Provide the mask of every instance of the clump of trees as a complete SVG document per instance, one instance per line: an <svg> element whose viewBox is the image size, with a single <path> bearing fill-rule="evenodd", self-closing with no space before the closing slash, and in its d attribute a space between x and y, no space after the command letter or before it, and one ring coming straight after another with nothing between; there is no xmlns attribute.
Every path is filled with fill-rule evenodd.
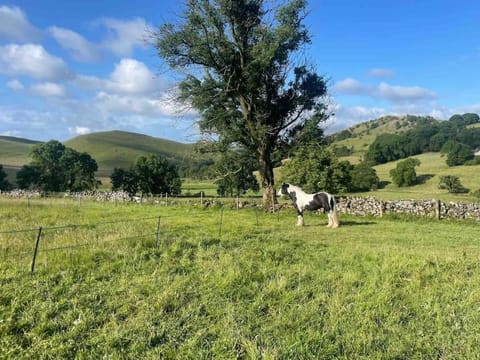
<svg viewBox="0 0 480 360"><path fill-rule="evenodd" d="M449 193L468 193L469 189L466 188L462 185L458 176L449 175L447 176L442 176L440 177L439 188L448 190Z"/></svg>
<svg viewBox="0 0 480 360"><path fill-rule="evenodd" d="M282 169L282 180L302 187L305 191L310 192L325 191L333 193L338 193L375 190L377 187L379 179L375 171L368 162L364 162L354 165L347 161L340 161L333 152L324 145L311 143L304 146L300 146L294 153L292 158L285 163Z"/></svg>
<svg viewBox="0 0 480 360"><path fill-rule="evenodd" d="M35 189L52 192L91 190L98 187L100 183L95 177L95 173L98 168L97 162L87 153L81 153L71 148L67 147L60 142L55 140L51 140L45 143L35 145L31 152L32 162L22 167L18 172L16 176L16 181L18 186L23 189Z"/></svg>
<svg viewBox="0 0 480 360"><path fill-rule="evenodd" d="M237 150L232 150L228 151L225 151L217 163L215 169L218 176L215 182L217 185L217 193L222 196L237 196L245 193L249 190L255 191L255 192L260 190L257 179L253 173L256 167L255 164L255 160L248 153Z"/></svg>
<svg viewBox="0 0 480 360"><path fill-rule="evenodd" d="M0 191L7 191L11 189L13 187L7 179L7 175L3 168L3 166L4 165L0 164Z"/></svg>
<svg viewBox="0 0 480 360"><path fill-rule="evenodd" d="M393 183L400 187L411 186L417 183L417 176L415 168L420 165L420 161L415 158L409 158L398 163L395 169L390 170L390 175L392 179Z"/></svg>
<svg viewBox="0 0 480 360"><path fill-rule="evenodd" d="M173 195L181 194L181 180L176 166L160 155L151 154L146 156L140 156L131 167L129 170L119 168L115 168L110 177L112 186L112 190L122 190L127 192L132 195L139 193L146 194L158 194L167 193Z"/></svg>
<svg viewBox="0 0 480 360"><path fill-rule="evenodd" d="M417 121L417 126L410 130L400 134L382 134L378 136L368 149L365 158L374 164L380 164L404 158L426 152L434 151L435 152L441 151L448 154L452 151L451 160L447 160L447 165L452 166L461 165L466 163L473 158L473 149L480 147L480 128L466 127L480 122L480 118L477 114L469 113L461 115L454 115L447 121L434 122L430 121Z"/></svg>

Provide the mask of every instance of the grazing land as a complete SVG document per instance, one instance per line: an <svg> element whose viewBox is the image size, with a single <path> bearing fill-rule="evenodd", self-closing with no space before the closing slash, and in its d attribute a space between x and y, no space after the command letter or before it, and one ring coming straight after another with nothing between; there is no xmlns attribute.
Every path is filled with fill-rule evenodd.
<svg viewBox="0 0 480 360"><path fill-rule="evenodd" d="M402 358L445 359L474 358L478 356L480 324L480 268L479 223L402 217L367 218L341 217L342 226L335 230L325 228L326 217L308 213L305 228L295 228L296 217L293 210L283 210L277 215L251 209L232 210L215 206L203 210L196 204L174 207L132 204L108 204L51 199L25 201L0 199L0 245L2 250L0 268L0 358L169 358L173 359L248 358L284 359L299 358ZM30 277L30 263L38 226L45 227L34 274ZM159 247L155 246L158 215L161 219ZM31 232L17 234L5 231L32 228ZM73 224L89 225L76 228L50 229Z"/></svg>

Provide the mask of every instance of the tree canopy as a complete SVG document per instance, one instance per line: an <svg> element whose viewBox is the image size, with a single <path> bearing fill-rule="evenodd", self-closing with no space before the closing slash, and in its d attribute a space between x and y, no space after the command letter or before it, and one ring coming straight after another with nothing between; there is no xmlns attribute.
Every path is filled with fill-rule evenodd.
<svg viewBox="0 0 480 360"><path fill-rule="evenodd" d="M175 195L181 193L181 181L176 166L168 162L168 160L160 155L151 154L146 156L140 156L131 167L130 170L115 168L111 176L112 190L123 190L133 195L139 192L145 194L159 194L166 193Z"/></svg>
<svg viewBox="0 0 480 360"><path fill-rule="evenodd" d="M0 191L3 191L10 190L12 186L11 185L8 181L6 172L3 170L3 166L4 165L0 164Z"/></svg>
<svg viewBox="0 0 480 360"><path fill-rule="evenodd" d="M95 173L98 168L96 161L87 153L80 153L73 149L67 147L58 141L54 140L48 142L36 145L32 150L31 155L33 159L31 163L22 167L17 174L17 184L22 188L30 188L53 192L72 191L90 190L96 188L99 183L95 178Z"/></svg>
<svg viewBox="0 0 480 360"><path fill-rule="evenodd" d="M195 108L200 113L199 128L205 134L215 134L219 142L241 147L256 157L263 193L264 207L270 207L274 192L273 156L285 142L290 130L296 126L301 126L307 118L314 115L317 122L324 121L326 107L323 100L327 92L326 83L322 76L315 73L301 55L306 45L310 44L311 40L304 22L307 13L305 0L294 0L280 3L263 0L187 0L184 15L175 23L168 23L161 26L155 36L155 42L159 54L171 68L181 70L185 75L179 86L179 99Z"/></svg>

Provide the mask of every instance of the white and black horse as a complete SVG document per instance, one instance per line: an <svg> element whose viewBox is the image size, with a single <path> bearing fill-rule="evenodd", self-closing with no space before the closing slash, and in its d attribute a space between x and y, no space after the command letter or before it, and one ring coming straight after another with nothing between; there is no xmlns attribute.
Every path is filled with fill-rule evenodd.
<svg viewBox="0 0 480 360"><path fill-rule="evenodd" d="M305 193L301 188L287 183L283 183L278 193L279 196L284 195L288 195L292 201L297 212L298 218L297 226L304 226L304 221L303 214L304 210L308 210L312 211L322 209L328 214L328 223L327 227L337 228L339 225L339 220L337 212L335 199L333 195L325 192L319 192L312 194Z"/></svg>

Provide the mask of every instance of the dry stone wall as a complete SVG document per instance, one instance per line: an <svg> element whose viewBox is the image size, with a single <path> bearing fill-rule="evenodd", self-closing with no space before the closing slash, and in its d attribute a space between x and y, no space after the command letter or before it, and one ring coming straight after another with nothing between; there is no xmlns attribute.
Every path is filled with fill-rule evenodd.
<svg viewBox="0 0 480 360"><path fill-rule="evenodd" d="M419 216L428 216L440 219L445 218L468 219L480 220L480 203L460 203L450 202L446 203L436 199L418 200L397 200L385 201L379 200L373 197L339 197L337 200L337 208L340 213L349 214L359 216L379 216L390 213L407 214Z"/></svg>

